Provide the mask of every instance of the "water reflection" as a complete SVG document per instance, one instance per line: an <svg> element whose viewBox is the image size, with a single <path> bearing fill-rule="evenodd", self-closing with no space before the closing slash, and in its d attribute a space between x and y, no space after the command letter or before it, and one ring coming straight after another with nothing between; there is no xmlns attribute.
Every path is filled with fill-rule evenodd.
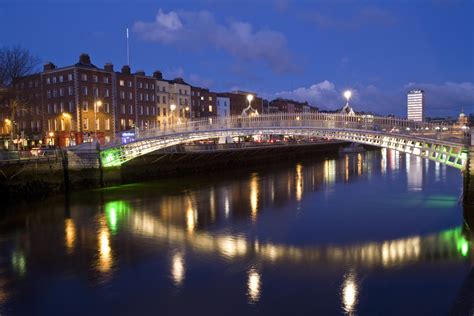
<svg viewBox="0 0 474 316"><path fill-rule="evenodd" d="M250 183L250 198L251 218L253 222L255 222L257 218L258 204L258 196L259 190L258 181L258 177L257 173L253 173L251 176Z"/></svg>
<svg viewBox="0 0 474 316"><path fill-rule="evenodd" d="M185 276L185 270L184 257L182 253L181 252L177 252L173 255L171 265L171 277L173 282L175 286L179 287L183 284Z"/></svg>
<svg viewBox="0 0 474 316"><path fill-rule="evenodd" d="M254 304L258 302L260 298L261 292L261 276L259 272L253 266L248 272L247 290L248 300L249 298L249 303Z"/></svg>
<svg viewBox="0 0 474 316"><path fill-rule="evenodd" d="M34 264L37 271L52 264L69 266L75 277L81 278L85 269L81 264L94 267L102 279L119 282L124 274L151 266L160 267L148 273L164 278L166 283L182 290L187 284L186 291L175 291L179 295L188 295L187 291L197 287L194 275L212 268L213 280L219 279L219 273L239 274L239 291L240 300L252 304L262 303L263 275L268 286L267 277L282 270L287 274L312 274L316 266L319 273L339 273L331 280L342 280L334 288L333 298L338 299L336 308L349 315L359 313L364 291L361 277L372 272L399 271L406 267L416 269L417 265L435 262L439 264L474 260L469 230L464 227L456 227L436 232L436 227L418 234L418 226L409 233L380 235L349 238L336 240L338 236L354 228L343 223L354 218L346 214L338 215L339 209L332 204L340 200L347 200L344 206L352 207L364 217L364 210L372 205L355 206L347 196L357 183L372 177L379 182L383 175L394 176L401 164L403 175L390 189L399 189L417 203L406 207L421 212L425 209L441 208L451 211L456 208L456 198L450 191L443 195L430 195L424 189L434 173L442 180L440 165L430 164L428 168L420 159L399 154L391 149L378 152L360 153L328 158L315 164L299 163L267 175L260 171L237 178L169 193L158 193L158 188L137 185L132 193L123 188L111 193L107 191L96 200L76 202L68 218L64 219L63 208L59 213L61 218L55 223L46 215L42 215L52 227L50 235L57 234L58 247L42 234L41 220L31 221L24 228L24 238L8 249L6 266L24 280L31 277ZM312 218L296 223L289 223L299 206L307 213L319 213ZM374 209L393 203L405 207L403 199L395 201L374 196ZM339 226L312 228L325 217L338 217ZM9 297L0 270L0 304ZM324 199L327 186L336 187L339 195L332 199ZM382 230L396 223L373 223ZM327 235L330 241L310 238L319 234ZM269 285L264 291L266 299L272 290ZM300 233L299 228L307 229L308 236ZM96 280L87 276L87 281L96 285ZM156 265L141 264L155 259ZM120 269L131 264L137 269ZM413 191L409 188L423 188L423 192ZM56 260L49 261L45 253ZM234 279L226 274L225 280ZM354 222L354 226L365 224Z"/></svg>
<svg viewBox="0 0 474 316"><path fill-rule="evenodd" d="M68 253L70 254L73 252L76 240L76 228L74 222L71 218L67 218L65 221L65 243Z"/></svg>
<svg viewBox="0 0 474 316"><path fill-rule="evenodd" d="M99 272L106 273L110 271L112 267L113 263L113 259L112 250L110 244L110 233L108 227L107 227L105 218L101 217L99 220L98 241L98 257L96 266Z"/></svg>
<svg viewBox="0 0 474 316"><path fill-rule="evenodd" d="M341 288L342 308L345 314L352 315L356 314L356 307L359 293L359 289L360 285L359 285L355 274L352 270L351 272L345 274L343 283Z"/></svg>

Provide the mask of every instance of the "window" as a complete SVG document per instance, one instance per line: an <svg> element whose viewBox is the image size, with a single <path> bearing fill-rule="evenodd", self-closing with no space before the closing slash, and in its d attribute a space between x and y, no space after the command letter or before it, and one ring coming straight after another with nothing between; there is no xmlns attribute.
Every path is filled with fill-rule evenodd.
<svg viewBox="0 0 474 316"><path fill-rule="evenodd" d="M88 118L84 118L83 121L83 128L84 130L88 130L89 128L89 123Z"/></svg>
<svg viewBox="0 0 474 316"><path fill-rule="evenodd" d="M57 105L58 104L54 103L53 108L54 113L57 113Z"/></svg>
<svg viewBox="0 0 474 316"><path fill-rule="evenodd" d="M69 86L71 87L68 87L68 92L71 97L74 93L74 91L73 86Z"/></svg>
<svg viewBox="0 0 474 316"><path fill-rule="evenodd" d="M88 101L83 101L82 106L82 110L85 112L89 111L88 110Z"/></svg>
<svg viewBox="0 0 474 316"><path fill-rule="evenodd" d="M52 81L54 85L57 81L57 78L55 77L54 78L53 76Z"/></svg>
<svg viewBox="0 0 474 316"><path fill-rule="evenodd" d="M106 76L104 76L103 79L103 83L108 84L109 82L109 78Z"/></svg>
<svg viewBox="0 0 474 316"><path fill-rule="evenodd" d="M142 83L140 82L137 83L138 88L142 88Z"/></svg>
<svg viewBox="0 0 474 316"><path fill-rule="evenodd" d="M93 90L93 96L95 97L99 97L99 89L94 87Z"/></svg>
<svg viewBox="0 0 474 316"><path fill-rule="evenodd" d="M82 81L87 81L87 74L82 74L81 77Z"/></svg>
<svg viewBox="0 0 474 316"><path fill-rule="evenodd" d="M109 89L105 89L104 97L105 95L105 97L109 97L110 96L110 92Z"/></svg>
<svg viewBox="0 0 474 316"><path fill-rule="evenodd" d="M125 105L122 105L122 114L126 114Z"/></svg>
<svg viewBox="0 0 474 316"><path fill-rule="evenodd" d="M47 90L47 98L50 99L51 97L51 90Z"/></svg>
<svg viewBox="0 0 474 316"><path fill-rule="evenodd" d="M145 89L148 89L149 87L148 83L145 83Z"/></svg>
<svg viewBox="0 0 474 316"><path fill-rule="evenodd" d="M120 86L124 86L124 80L120 80L119 83Z"/></svg>
<svg viewBox="0 0 474 316"><path fill-rule="evenodd" d="M109 103L105 103L104 105L104 109L105 113L110 113L110 104Z"/></svg>
<svg viewBox="0 0 474 316"><path fill-rule="evenodd" d="M98 82L98 76L96 75L92 75L92 81L94 82Z"/></svg>
<svg viewBox="0 0 474 316"><path fill-rule="evenodd" d="M100 119L98 118L96 118L95 123L95 128L96 130L100 130Z"/></svg>
<svg viewBox="0 0 474 316"><path fill-rule="evenodd" d="M167 104L166 103L167 101L166 100L166 96L163 96L163 103Z"/></svg>
<svg viewBox="0 0 474 316"><path fill-rule="evenodd" d="M146 115L149 115L149 108L147 105L146 110Z"/></svg>
<svg viewBox="0 0 474 316"><path fill-rule="evenodd" d="M147 94L145 94L145 101L149 101L149 95Z"/></svg>
<svg viewBox="0 0 474 316"><path fill-rule="evenodd" d="M64 89L62 88L59 89L59 94L60 96L64 96Z"/></svg>
<svg viewBox="0 0 474 316"><path fill-rule="evenodd" d="M54 130L57 131L58 131L58 126L56 118L54 121L53 119L54 125Z"/></svg>
<svg viewBox="0 0 474 316"><path fill-rule="evenodd" d="M129 105L129 114L133 114L133 106L131 105Z"/></svg>
<svg viewBox="0 0 474 316"><path fill-rule="evenodd" d="M143 93L139 93L139 100L142 101L143 101Z"/></svg>
<svg viewBox="0 0 474 316"><path fill-rule="evenodd" d="M64 77L62 76L63 75L59 76L59 81L61 84L64 80Z"/></svg>
<svg viewBox="0 0 474 316"><path fill-rule="evenodd" d="M155 89L155 85L153 84L152 83L150 89L154 90Z"/></svg>
<svg viewBox="0 0 474 316"><path fill-rule="evenodd" d="M132 82L130 81L127 82L128 87L132 87Z"/></svg>
<svg viewBox="0 0 474 316"><path fill-rule="evenodd" d="M108 143L109 143L111 139L110 140L110 136L105 136L105 142Z"/></svg>
<svg viewBox="0 0 474 316"><path fill-rule="evenodd" d="M73 74L71 73L69 74L68 75L68 80L71 81L73 80Z"/></svg>
<svg viewBox="0 0 474 316"><path fill-rule="evenodd" d="M151 96L151 101L155 102L153 101L155 101L155 96L153 93Z"/></svg>
<svg viewBox="0 0 474 316"><path fill-rule="evenodd" d="M130 120L129 118L128 123L130 127L134 127L134 122L131 118Z"/></svg>
<svg viewBox="0 0 474 316"><path fill-rule="evenodd" d="M55 88L53 91L53 97L57 97L57 91Z"/></svg>
<svg viewBox="0 0 474 316"><path fill-rule="evenodd" d="M125 129L126 126L125 119L121 119L120 121L120 125L121 129Z"/></svg>
<svg viewBox="0 0 474 316"><path fill-rule="evenodd" d="M212 105L209 105L209 112L212 112L213 110L213 109Z"/></svg>
<svg viewBox="0 0 474 316"><path fill-rule="evenodd" d="M182 94L182 90L180 88L179 90L179 94Z"/></svg>
<svg viewBox="0 0 474 316"><path fill-rule="evenodd" d="M64 103L62 102L60 102L60 111L61 113L64 112Z"/></svg>
<svg viewBox="0 0 474 316"><path fill-rule="evenodd" d="M88 94L88 89L85 85L85 87L83 87L82 91L84 96L87 96Z"/></svg>
<svg viewBox="0 0 474 316"><path fill-rule="evenodd" d="M74 105L73 101L69 101L69 112L72 113L73 111L73 106L74 108L73 103Z"/></svg>
<svg viewBox="0 0 474 316"><path fill-rule="evenodd" d="M132 100L133 98L133 93L131 92L129 92L129 100Z"/></svg>
<svg viewBox="0 0 474 316"><path fill-rule="evenodd" d="M124 91L120 91L120 99L125 99L125 92Z"/></svg>
<svg viewBox="0 0 474 316"><path fill-rule="evenodd" d="M110 130L110 119L108 118L106 119L105 120L105 130Z"/></svg>
<svg viewBox="0 0 474 316"><path fill-rule="evenodd" d="M163 116L166 116L166 108L163 108Z"/></svg>
<svg viewBox="0 0 474 316"><path fill-rule="evenodd" d="M65 131L65 123L64 119L61 119L60 123L61 121L61 131Z"/></svg>
<svg viewBox="0 0 474 316"><path fill-rule="evenodd" d="M209 96L209 101L212 101L212 96Z"/></svg>

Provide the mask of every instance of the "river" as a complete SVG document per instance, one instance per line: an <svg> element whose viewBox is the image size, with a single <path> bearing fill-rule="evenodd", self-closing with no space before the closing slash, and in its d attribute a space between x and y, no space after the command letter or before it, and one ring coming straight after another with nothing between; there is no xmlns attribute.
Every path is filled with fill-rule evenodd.
<svg viewBox="0 0 474 316"><path fill-rule="evenodd" d="M22 205L12 206L0 214L0 315L251 315L255 314L282 315L428 315L447 314L457 299L471 268L472 256L467 228L463 224L463 208L458 202L462 189L462 177L459 170L391 150L377 150L364 153L332 156L252 168L148 182L78 193Z"/></svg>

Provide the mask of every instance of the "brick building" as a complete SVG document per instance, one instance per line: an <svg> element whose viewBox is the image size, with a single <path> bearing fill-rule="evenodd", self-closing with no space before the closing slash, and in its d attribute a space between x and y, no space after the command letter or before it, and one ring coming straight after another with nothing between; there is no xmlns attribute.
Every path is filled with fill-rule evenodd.
<svg viewBox="0 0 474 316"><path fill-rule="evenodd" d="M278 98L269 102L268 108L268 112L273 113L279 112L288 113L292 113L313 112L317 112L318 108L310 105L306 102L299 102L294 100Z"/></svg>
<svg viewBox="0 0 474 316"><path fill-rule="evenodd" d="M193 118L208 117L217 116L217 93L209 91L209 89L202 88L196 87L191 87L191 117Z"/></svg>

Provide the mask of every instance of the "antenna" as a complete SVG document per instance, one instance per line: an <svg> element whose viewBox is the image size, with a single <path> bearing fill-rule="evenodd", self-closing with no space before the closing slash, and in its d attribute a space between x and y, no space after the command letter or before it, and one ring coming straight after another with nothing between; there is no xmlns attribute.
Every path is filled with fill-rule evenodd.
<svg viewBox="0 0 474 316"><path fill-rule="evenodd" d="M129 30L130 29L126 28L126 37L127 53L127 65L130 66L130 56L129 39Z"/></svg>

